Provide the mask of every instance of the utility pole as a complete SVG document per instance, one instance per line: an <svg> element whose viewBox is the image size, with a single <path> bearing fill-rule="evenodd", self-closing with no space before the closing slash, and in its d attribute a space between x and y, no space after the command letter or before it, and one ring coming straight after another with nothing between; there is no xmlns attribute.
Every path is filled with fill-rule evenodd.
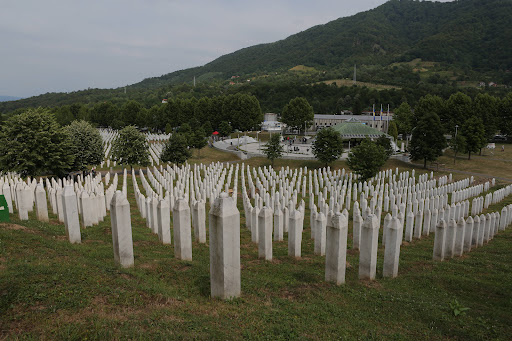
<svg viewBox="0 0 512 341"><path fill-rule="evenodd" d="M357 82L356 77L356 63L354 66L354 74L353 81L353 85L356 85Z"/></svg>

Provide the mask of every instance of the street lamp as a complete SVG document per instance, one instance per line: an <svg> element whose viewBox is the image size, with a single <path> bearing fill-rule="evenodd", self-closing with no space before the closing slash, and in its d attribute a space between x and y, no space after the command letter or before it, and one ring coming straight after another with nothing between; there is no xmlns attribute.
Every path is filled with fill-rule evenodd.
<svg viewBox="0 0 512 341"><path fill-rule="evenodd" d="M458 146L456 138L457 138L458 125L455 125L456 130L454 140L454 164L455 166L456 158L457 150Z"/></svg>

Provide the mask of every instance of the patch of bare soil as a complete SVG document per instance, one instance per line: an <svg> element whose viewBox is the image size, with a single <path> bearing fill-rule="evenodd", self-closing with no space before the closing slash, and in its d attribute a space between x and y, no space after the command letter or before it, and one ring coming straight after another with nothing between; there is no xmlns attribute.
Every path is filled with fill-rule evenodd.
<svg viewBox="0 0 512 341"><path fill-rule="evenodd" d="M148 263L143 263L137 266L144 269L150 269L152 270L157 269L158 265L158 264L155 260L154 262Z"/></svg>
<svg viewBox="0 0 512 341"><path fill-rule="evenodd" d="M7 223L1 223L0 226L0 228L4 228L10 230L26 230L27 228L23 226L17 224Z"/></svg>
<svg viewBox="0 0 512 341"><path fill-rule="evenodd" d="M368 288L381 289L382 287L382 286L378 281L372 280L360 280L362 285Z"/></svg>
<svg viewBox="0 0 512 341"><path fill-rule="evenodd" d="M352 249L347 249L347 254L350 255L355 255L359 254L359 251L355 249L351 248Z"/></svg>
<svg viewBox="0 0 512 341"><path fill-rule="evenodd" d="M89 244L104 244L106 243L102 240L94 240L90 239L92 240L82 240L82 243Z"/></svg>
<svg viewBox="0 0 512 341"><path fill-rule="evenodd" d="M405 268L400 271L399 272L403 274L406 273L417 271L421 271L422 272L427 271L431 271L435 265L431 262L423 261L418 261L420 262L416 262L409 267L410 268Z"/></svg>

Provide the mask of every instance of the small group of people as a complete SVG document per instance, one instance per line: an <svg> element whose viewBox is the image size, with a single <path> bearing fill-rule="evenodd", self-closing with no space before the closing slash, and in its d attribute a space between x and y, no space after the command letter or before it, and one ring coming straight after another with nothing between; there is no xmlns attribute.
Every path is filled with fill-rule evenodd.
<svg viewBox="0 0 512 341"><path fill-rule="evenodd" d="M296 146L292 147L290 146L288 149L289 152L293 151L294 152L299 152L300 150L300 148Z"/></svg>
<svg viewBox="0 0 512 341"><path fill-rule="evenodd" d="M83 175L84 177L90 174L94 177L94 175L95 177L97 173L96 172L95 167L93 167L90 171L87 169L83 171Z"/></svg>

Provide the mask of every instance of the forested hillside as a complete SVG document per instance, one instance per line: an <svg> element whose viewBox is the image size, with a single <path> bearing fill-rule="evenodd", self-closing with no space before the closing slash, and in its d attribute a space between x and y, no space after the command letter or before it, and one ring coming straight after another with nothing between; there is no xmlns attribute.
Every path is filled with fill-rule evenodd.
<svg viewBox="0 0 512 341"><path fill-rule="evenodd" d="M354 65L358 65L358 80L362 81L388 85L413 96L414 100L432 91L446 97L464 87L476 88L479 81L512 85L512 43L512 0L462 0L442 3L426 1L401 0L391 0L375 9L332 21L324 25L316 26L277 42L253 46L223 56L203 66L174 72L159 77L149 78L128 87L126 95L123 89L92 89L70 93L50 93L17 101L0 103L0 113L8 113L20 108L43 106L56 106L80 103L90 105L104 101L121 104L134 99L147 108L159 103L163 98L216 96L244 92L255 94L262 103L262 109L275 111L294 94L292 90L281 100L262 93L261 88L270 88L270 93L276 88L301 86L331 80L352 78ZM304 71L290 71L298 65L305 65ZM195 76L197 85L194 89L190 86ZM339 98L330 98L331 103ZM363 107L372 104L363 102Z"/></svg>
<svg viewBox="0 0 512 341"><path fill-rule="evenodd" d="M360 64L380 65L385 66L397 61L408 61L418 58L434 62L447 63L462 69L479 69L483 71L504 71L512 69L512 45L508 42L512 36L512 0L462 0L444 3L426 1L392 0L375 9L314 27L277 42L249 47L221 57L202 67L175 72L161 77L148 79L133 86L145 86L162 85L166 82L181 82L191 77L205 75L227 78L233 75L242 75L286 70L297 65L306 65L319 68L332 69Z"/></svg>

